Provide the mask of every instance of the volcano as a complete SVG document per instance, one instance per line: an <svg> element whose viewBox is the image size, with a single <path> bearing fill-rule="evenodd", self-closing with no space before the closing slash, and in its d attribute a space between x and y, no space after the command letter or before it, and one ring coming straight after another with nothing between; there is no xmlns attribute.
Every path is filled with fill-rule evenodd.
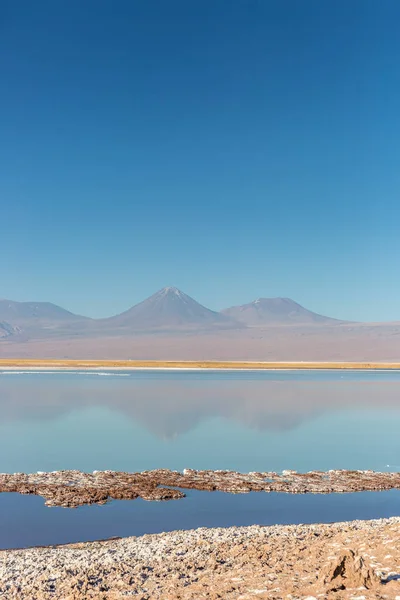
<svg viewBox="0 0 400 600"><path fill-rule="evenodd" d="M240 328L244 326L226 315L211 310L202 305L176 287L165 287L148 298L124 312L111 318L106 319L102 322L109 327L126 328L132 330L187 329Z"/></svg>
<svg viewBox="0 0 400 600"><path fill-rule="evenodd" d="M250 303L225 309L221 313L242 323L248 326L259 326L279 324L335 324L341 321L315 313L305 308L291 299L290 298L260 298Z"/></svg>

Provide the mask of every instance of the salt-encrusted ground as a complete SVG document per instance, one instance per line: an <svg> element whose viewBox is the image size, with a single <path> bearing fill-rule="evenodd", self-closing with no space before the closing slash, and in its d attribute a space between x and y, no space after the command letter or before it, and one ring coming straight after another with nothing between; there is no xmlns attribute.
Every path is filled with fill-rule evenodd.
<svg viewBox="0 0 400 600"><path fill-rule="evenodd" d="M180 599L217 598L245 600L253 598L262 599L282 599L327 598L360 600L376 598L400 599L400 582L395 579L400 573L400 517L386 520L343 523L328 525L254 527L181 531L140 537L54 547L4 551L0 552L0 597L5 599L32 600L46 599L79 600L91 599L110 600L127 598L148 599Z"/></svg>

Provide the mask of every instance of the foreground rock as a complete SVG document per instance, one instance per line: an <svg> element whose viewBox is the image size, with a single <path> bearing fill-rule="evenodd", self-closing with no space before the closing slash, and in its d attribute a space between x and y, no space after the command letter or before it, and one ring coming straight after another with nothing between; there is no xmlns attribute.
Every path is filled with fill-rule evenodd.
<svg viewBox="0 0 400 600"><path fill-rule="evenodd" d="M395 580L400 572L400 519L394 519L326 525L229 528L225 529L204 529L73 545L0 552L0 597L5 599L32 600L62 599L67 600L113 600L134 597L140 599L178 599L218 598L244 600L253 598L275 600L331 598L339 600L400 599L400 581Z"/></svg>
<svg viewBox="0 0 400 600"><path fill-rule="evenodd" d="M185 469L183 473L164 469L133 473L109 471L96 471L91 474L73 470L58 471L49 473L40 472L32 474L0 474L0 492L15 492L39 495L45 498L47 506L75 507L87 504L104 504L110 499L134 499L140 497L146 500L169 500L182 498L186 495L181 491L170 487L236 493L246 493L252 491L299 493L335 493L400 489L400 473L383 473L368 471L335 470L326 472L314 471L306 473L299 473L295 471L285 471L281 474L273 472L255 472L246 474L230 471L200 471Z"/></svg>

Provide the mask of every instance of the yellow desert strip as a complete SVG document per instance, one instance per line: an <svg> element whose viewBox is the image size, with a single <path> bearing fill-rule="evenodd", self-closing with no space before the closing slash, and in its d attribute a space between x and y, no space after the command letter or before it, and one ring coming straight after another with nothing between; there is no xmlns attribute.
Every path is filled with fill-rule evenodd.
<svg viewBox="0 0 400 600"><path fill-rule="evenodd" d="M323 362L301 361L286 362L218 361L175 361L139 360L80 360L36 359L0 359L0 368L59 368L82 369L110 368L129 369L133 368L192 369L306 369L347 369L364 370L383 369L393 370L400 369L400 363L388 362Z"/></svg>

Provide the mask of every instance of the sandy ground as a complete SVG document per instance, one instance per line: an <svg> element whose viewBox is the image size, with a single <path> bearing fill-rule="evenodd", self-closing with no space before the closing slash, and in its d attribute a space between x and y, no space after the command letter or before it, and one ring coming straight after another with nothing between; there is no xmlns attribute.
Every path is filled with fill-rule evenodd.
<svg viewBox="0 0 400 600"><path fill-rule="evenodd" d="M184 332L168 332L144 335L118 335L85 337L84 333L72 337L19 340L0 340L0 358L51 358L62 359L74 358L99 360L103 359L118 360L130 359L141 360L153 360L236 361L376 361L399 362L400 350L400 323L386 324L351 324L332 327L274 327L202 333Z"/></svg>
<svg viewBox="0 0 400 600"><path fill-rule="evenodd" d="M333 369L364 370L382 369L387 370L400 370L400 362L374 361L354 361L350 362L336 361L165 361L127 360L77 360L70 359L66 360L56 359L14 359L0 359L0 369L8 370L25 369L37 370L50 369L125 369L160 369L183 370L202 370L206 369L229 370L258 370L301 369L310 370Z"/></svg>
<svg viewBox="0 0 400 600"><path fill-rule="evenodd" d="M83 600L95 598L99 600L113 600L133 597L140 599L179 599L218 598L243 600L254 599L302 599L333 598L339 600L400 599L400 521L399 517L386 520L302 526L251 527L220 529L202 529L64 546L5 551L0 552L0 597L5 599L38 600L50 599Z"/></svg>

